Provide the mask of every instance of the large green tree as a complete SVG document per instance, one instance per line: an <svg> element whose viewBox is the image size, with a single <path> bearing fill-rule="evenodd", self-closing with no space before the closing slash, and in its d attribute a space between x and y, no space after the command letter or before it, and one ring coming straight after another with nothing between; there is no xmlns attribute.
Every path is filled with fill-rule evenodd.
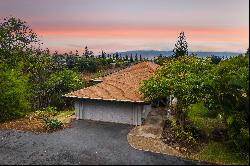
<svg viewBox="0 0 250 166"><path fill-rule="evenodd" d="M228 136L237 147L247 149L249 148L249 90L249 56L238 56L223 61L216 65L210 62L212 60L203 60L193 56L184 56L182 57L174 58L163 65L152 78L143 82L140 89L146 100L151 101L156 101L167 97L170 95L177 97L177 106L174 110L177 119L183 127L187 118L186 114L190 105L203 102L210 112L210 114L215 116L220 114L223 118L228 130Z"/></svg>
<svg viewBox="0 0 250 166"><path fill-rule="evenodd" d="M37 36L27 24L23 21L14 17L6 18L0 23L0 64L1 66L0 71L2 76L1 81L4 80L1 84L1 88L4 88L1 94L3 105L8 105L13 106L13 114L16 112L23 112L24 108L23 105L31 105L34 110L47 106L51 104L54 106L62 106L62 99L60 95L76 89L70 88L81 84L77 78L79 78L78 74L68 70L63 70L66 66L71 69L75 68L77 59L73 53L69 54L70 58L68 59L57 52L55 52L53 56L50 53L49 49L43 50L39 49L39 40ZM6 116L10 113L11 109L6 109L5 112ZM17 94L11 96L12 100L9 100L9 94ZM1 104L1 109L5 108ZM12 79L13 84L9 83ZM15 105L13 105L13 101L15 101ZM73 64L70 63L72 59ZM64 82L71 82L68 84ZM22 92L23 96L19 93ZM26 106L25 109L29 109ZM18 79L21 81L16 81Z"/></svg>
<svg viewBox="0 0 250 166"><path fill-rule="evenodd" d="M36 46L40 44L36 34L32 30L26 23L26 22L16 18L12 17L8 18L4 18L0 23L0 60L1 60L5 63L9 64L10 67L14 67L21 61L27 61L28 56Z"/></svg>
<svg viewBox="0 0 250 166"><path fill-rule="evenodd" d="M202 77L205 73L209 72L212 67L211 63L208 61L203 61L199 58L192 56L188 57L183 55L183 57L179 57L171 59L160 68L153 77L148 80L143 81L142 85L140 89L144 96L147 101L152 101L152 102L163 99L173 94L178 100L176 111L176 115L180 123L184 123L185 117L185 111L189 104L195 103L200 99L198 98L203 98L203 94L201 92L202 81Z"/></svg>

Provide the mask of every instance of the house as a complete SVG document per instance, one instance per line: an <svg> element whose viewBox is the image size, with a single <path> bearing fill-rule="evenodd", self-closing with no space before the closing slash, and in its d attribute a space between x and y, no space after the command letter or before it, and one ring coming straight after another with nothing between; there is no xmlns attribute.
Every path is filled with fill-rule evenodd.
<svg viewBox="0 0 250 166"><path fill-rule="evenodd" d="M145 102L139 92L140 82L149 78L155 71L160 66L151 62L141 62L103 77L95 79L99 82L95 85L82 89L63 95L67 97L75 98L75 114L77 119L87 119L101 121L129 124L137 125L141 125L143 118L145 119L147 115L151 109L151 105Z"/></svg>

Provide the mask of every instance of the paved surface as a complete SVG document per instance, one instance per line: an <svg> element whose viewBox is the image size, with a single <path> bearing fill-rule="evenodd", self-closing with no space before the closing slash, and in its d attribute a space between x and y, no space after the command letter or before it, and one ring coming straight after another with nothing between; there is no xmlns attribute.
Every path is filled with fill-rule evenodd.
<svg viewBox="0 0 250 166"><path fill-rule="evenodd" d="M169 156L148 152L133 149L127 142L127 134L133 126L110 123L98 122L82 120L78 120L73 122L70 128L48 134L49 133L36 134L28 132L9 130L0 130L0 164L75 164L178 164L202 164L197 161L190 161Z"/></svg>

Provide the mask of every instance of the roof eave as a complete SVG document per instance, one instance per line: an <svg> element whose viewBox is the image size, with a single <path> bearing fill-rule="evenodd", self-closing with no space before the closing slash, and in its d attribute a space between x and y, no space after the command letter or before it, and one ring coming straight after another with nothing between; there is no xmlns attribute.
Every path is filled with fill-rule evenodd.
<svg viewBox="0 0 250 166"><path fill-rule="evenodd" d="M136 101L128 100L124 100L110 99L97 98L83 97L74 96L72 95L73 96L62 95L63 97L74 98L81 99L96 100L111 101L123 102L136 103L147 103L147 102L140 100L142 101Z"/></svg>

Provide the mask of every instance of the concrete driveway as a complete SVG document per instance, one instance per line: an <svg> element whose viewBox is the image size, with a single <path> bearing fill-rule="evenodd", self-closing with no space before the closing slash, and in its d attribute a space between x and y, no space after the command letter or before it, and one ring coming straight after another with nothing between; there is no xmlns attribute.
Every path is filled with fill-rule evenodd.
<svg viewBox="0 0 250 166"><path fill-rule="evenodd" d="M36 134L28 132L9 130L0 130L0 164L75 164L148 164L203 164L197 161L190 161L169 156L148 152L133 149L127 142L127 134L133 126L111 123L97 122L93 121L79 120L73 122L70 128L48 134L49 133Z"/></svg>

